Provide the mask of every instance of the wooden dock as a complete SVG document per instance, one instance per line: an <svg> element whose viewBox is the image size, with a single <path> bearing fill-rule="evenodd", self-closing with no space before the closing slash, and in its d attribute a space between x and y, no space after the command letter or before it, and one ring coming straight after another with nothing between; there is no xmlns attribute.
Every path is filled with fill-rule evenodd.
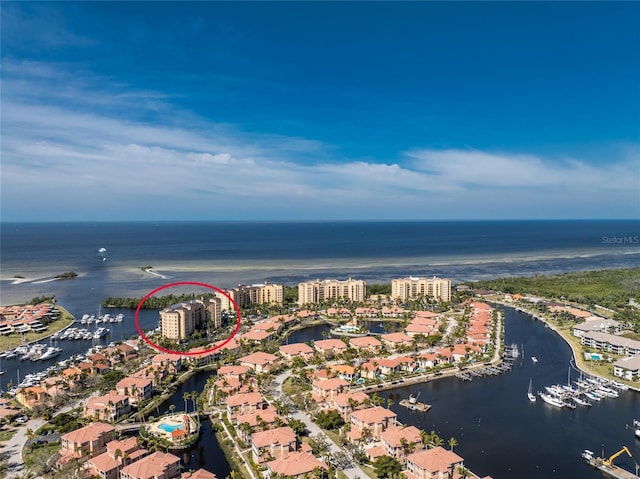
<svg viewBox="0 0 640 479"><path fill-rule="evenodd" d="M423 412L427 412L432 406L428 404L420 402L415 402L413 403L406 399L404 399L400 401L400 405L405 407L410 410L420 411Z"/></svg>

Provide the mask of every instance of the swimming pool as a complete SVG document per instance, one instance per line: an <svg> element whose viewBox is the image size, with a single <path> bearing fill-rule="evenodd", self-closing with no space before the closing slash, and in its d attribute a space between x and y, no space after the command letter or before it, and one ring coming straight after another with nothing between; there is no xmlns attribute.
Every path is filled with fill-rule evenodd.
<svg viewBox="0 0 640 479"><path fill-rule="evenodd" d="M590 359L593 361L601 361L602 359L602 355L600 354L594 353L590 353Z"/></svg>
<svg viewBox="0 0 640 479"><path fill-rule="evenodd" d="M163 422L157 426L159 430L160 429L168 433L172 433L174 430L183 428L183 424L171 424L165 423Z"/></svg>

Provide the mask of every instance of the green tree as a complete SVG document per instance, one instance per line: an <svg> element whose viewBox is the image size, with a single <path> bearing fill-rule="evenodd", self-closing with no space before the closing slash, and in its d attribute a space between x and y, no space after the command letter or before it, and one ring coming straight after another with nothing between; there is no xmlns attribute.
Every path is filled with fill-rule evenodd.
<svg viewBox="0 0 640 479"><path fill-rule="evenodd" d="M373 463L374 470L378 478L392 478L397 476L401 472L402 466L398 460L390 456L383 455L376 458L376 459Z"/></svg>
<svg viewBox="0 0 640 479"><path fill-rule="evenodd" d="M333 410L323 411L317 415L316 420L317 425L324 429L331 430L338 429L344 425L344 421L340 414L337 410L331 409Z"/></svg>

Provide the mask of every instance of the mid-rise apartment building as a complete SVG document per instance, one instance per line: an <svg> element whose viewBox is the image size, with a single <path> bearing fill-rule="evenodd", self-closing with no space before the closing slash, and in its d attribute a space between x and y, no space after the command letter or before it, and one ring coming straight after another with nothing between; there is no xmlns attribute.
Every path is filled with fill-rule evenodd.
<svg viewBox="0 0 640 479"><path fill-rule="evenodd" d="M184 339L193 333L196 329L200 327L208 320L212 320L214 328L221 326L221 302L219 298L212 298L210 299L201 299L177 304L165 309L160 312L160 322L162 336L170 339L179 340Z"/></svg>
<svg viewBox="0 0 640 479"><path fill-rule="evenodd" d="M451 300L451 281L448 279L434 277L430 278L422 277L409 277L398 279L392 279L392 298L404 301L421 298L430 297L439 301L448 302Z"/></svg>
<svg viewBox="0 0 640 479"><path fill-rule="evenodd" d="M305 304L312 304L334 299L345 299L358 302L364 301L366 294L366 281L349 278L343 281L334 279L310 281L299 283L298 288L298 303L302 305Z"/></svg>
<svg viewBox="0 0 640 479"><path fill-rule="evenodd" d="M283 305L284 301L284 285L265 282L265 283L249 285L241 285L228 291L229 295L240 308L248 307L252 305L273 304Z"/></svg>

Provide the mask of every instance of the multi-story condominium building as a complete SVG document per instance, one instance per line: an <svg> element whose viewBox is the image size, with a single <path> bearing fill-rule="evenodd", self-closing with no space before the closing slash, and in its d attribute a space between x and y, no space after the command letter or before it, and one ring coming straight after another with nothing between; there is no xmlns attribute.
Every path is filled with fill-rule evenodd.
<svg viewBox="0 0 640 479"><path fill-rule="evenodd" d="M277 304L282 305L284 302L284 286L266 282L262 284L244 285L239 285L235 288L228 291L229 294L239 307L242 308L253 305L270 304Z"/></svg>
<svg viewBox="0 0 640 479"><path fill-rule="evenodd" d="M106 444L113 440L115 432L114 426L100 422L96 422L70 432L61 436L61 448L60 453L62 456L77 457L82 461L89 457L93 457L103 453L107 450Z"/></svg>
<svg viewBox="0 0 640 479"><path fill-rule="evenodd" d="M392 280L392 298L403 301L426 297L434 298L439 301L449 302L451 298L451 281L448 279L438 278L434 276L433 278L417 277L409 277Z"/></svg>
<svg viewBox="0 0 640 479"><path fill-rule="evenodd" d="M329 279L331 280L319 280L303 282L298 284L298 303L302 305L316 303L334 299L345 299L358 302L364 301L366 294L366 281L349 278L344 281Z"/></svg>
<svg viewBox="0 0 640 479"><path fill-rule="evenodd" d="M165 309L160 312L161 324L161 332L162 336L171 339L179 340L184 339L190 335L210 318L213 322L215 328L221 326L221 314L220 299L216 298L210 299L201 299L177 304Z"/></svg>

